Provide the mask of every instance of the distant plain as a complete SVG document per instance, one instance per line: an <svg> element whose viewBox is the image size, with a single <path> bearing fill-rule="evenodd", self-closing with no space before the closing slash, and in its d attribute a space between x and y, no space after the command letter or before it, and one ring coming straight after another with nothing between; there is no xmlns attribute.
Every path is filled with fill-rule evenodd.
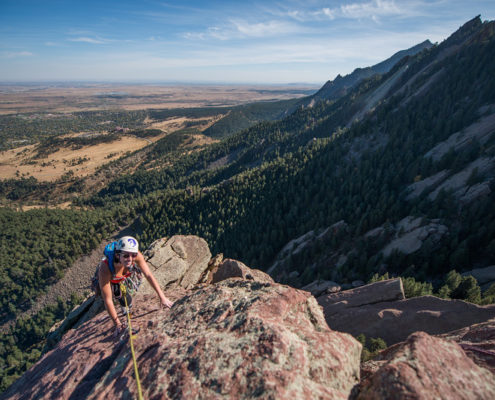
<svg viewBox="0 0 495 400"><path fill-rule="evenodd" d="M271 101L302 97L316 91L318 87L314 85L245 85L171 85L149 85L141 84L129 85L88 83L72 85L68 84L34 84L28 85L4 84L0 85L0 115L10 114L40 112L53 112L60 113L116 109L133 110L231 106L261 101Z"/></svg>

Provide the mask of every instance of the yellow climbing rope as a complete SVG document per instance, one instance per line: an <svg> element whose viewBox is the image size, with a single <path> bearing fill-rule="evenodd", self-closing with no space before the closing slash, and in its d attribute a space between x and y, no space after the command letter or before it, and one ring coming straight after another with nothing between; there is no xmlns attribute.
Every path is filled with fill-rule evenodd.
<svg viewBox="0 0 495 400"><path fill-rule="evenodd" d="M138 392L138 399L143 400L143 398L140 381L135 353L133 343L134 335L133 337L130 315L129 308L127 303L126 288L125 284L121 282L120 286L122 295L124 297L127 317L128 322L129 336L130 340L131 352L133 360L135 375L137 384Z"/></svg>

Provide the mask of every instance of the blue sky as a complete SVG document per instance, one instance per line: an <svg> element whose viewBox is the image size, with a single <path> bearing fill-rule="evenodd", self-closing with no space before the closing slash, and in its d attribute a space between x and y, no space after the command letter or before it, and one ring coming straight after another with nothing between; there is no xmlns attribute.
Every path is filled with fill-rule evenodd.
<svg viewBox="0 0 495 400"><path fill-rule="evenodd" d="M357 0L347 1L293 0L273 1L198 1L58 0L0 0L0 81L40 81L44 80L193 82L232 83L285 83L304 82L321 84L337 75L350 73L355 68L376 64L400 50L408 48L427 39L437 43L443 40L465 22L479 14L483 20L495 20L495 0Z"/></svg>

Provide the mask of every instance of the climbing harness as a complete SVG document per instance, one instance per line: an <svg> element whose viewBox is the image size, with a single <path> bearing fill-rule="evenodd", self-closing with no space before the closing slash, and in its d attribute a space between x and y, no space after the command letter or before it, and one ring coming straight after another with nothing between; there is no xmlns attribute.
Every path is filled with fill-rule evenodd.
<svg viewBox="0 0 495 400"><path fill-rule="evenodd" d="M121 282L120 286L123 297L125 301L126 311L128 323L129 335L131 350L133 361L136 380L137 384L138 392L138 399L143 400L142 392L141 387L137 364L135 353L134 351L133 340L135 337L133 334L128 304L127 305L127 300L126 291L127 289L125 284Z"/></svg>

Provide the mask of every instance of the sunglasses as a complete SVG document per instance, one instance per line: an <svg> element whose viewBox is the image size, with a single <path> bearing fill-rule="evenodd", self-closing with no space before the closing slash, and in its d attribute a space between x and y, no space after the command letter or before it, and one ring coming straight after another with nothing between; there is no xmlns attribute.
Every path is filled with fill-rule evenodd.
<svg viewBox="0 0 495 400"><path fill-rule="evenodd" d="M131 258L129 257L135 258L137 257L137 253L124 253L122 254L123 258Z"/></svg>

